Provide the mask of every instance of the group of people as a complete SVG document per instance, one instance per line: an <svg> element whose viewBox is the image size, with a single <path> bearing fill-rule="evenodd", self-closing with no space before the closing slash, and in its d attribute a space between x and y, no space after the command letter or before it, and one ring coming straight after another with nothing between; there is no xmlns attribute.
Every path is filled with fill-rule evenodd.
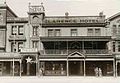
<svg viewBox="0 0 120 83"><path fill-rule="evenodd" d="M95 76L102 76L102 69L100 67L96 67L94 70L95 72Z"/></svg>

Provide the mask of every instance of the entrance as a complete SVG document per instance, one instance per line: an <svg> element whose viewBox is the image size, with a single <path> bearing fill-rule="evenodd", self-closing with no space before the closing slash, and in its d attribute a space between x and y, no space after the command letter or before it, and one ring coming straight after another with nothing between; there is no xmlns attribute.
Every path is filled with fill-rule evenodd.
<svg viewBox="0 0 120 83"><path fill-rule="evenodd" d="M28 75L26 76L35 76L36 74L36 65L35 60L36 60L34 56L26 56L23 58L22 65L22 75L24 76Z"/></svg>
<svg viewBox="0 0 120 83"><path fill-rule="evenodd" d="M75 76L78 75L83 75L83 62L77 61L69 61L69 75Z"/></svg>

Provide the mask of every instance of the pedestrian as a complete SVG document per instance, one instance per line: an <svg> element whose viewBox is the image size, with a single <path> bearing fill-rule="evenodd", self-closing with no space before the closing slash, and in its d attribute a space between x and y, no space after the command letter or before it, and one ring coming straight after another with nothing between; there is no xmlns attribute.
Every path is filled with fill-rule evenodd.
<svg viewBox="0 0 120 83"><path fill-rule="evenodd" d="M39 71L41 77L42 75L43 77L43 71L41 67Z"/></svg>
<svg viewBox="0 0 120 83"><path fill-rule="evenodd" d="M102 76L102 70L103 69L99 68L99 76Z"/></svg>
<svg viewBox="0 0 120 83"><path fill-rule="evenodd" d="M100 68L96 67L94 70L95 74L95 76L99 76L99 72L98 74L99 70L98 69Z"/></svg>

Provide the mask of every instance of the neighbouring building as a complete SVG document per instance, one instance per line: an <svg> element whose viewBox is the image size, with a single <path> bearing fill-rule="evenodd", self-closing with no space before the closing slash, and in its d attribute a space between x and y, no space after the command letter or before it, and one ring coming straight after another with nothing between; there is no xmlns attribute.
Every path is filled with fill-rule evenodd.
<svg viewBox="0 0 120 83"><path fill-rule="evenodd" d="M112 45L111 43L112 47L112 53L115 57L116 63L116 76L120 76L120 13L118 13L108 18L107 20L109 23L109 28L111 28L112 41Z"/></svg>
<svg viewBox="0 0 120 83"><path fill-rule="evenodd" d="M119 55L120 47L120 41L119 37L120 27L120 17L119 19L120 14L115 15L107 19L106 19L104 14L101 12L96 16L70 16L68 12L65 13L65 16L46 16L45 14L45 10L43 5L33 5L29 4L29 6L28 17L24 17L24 18L19 17L5 4L1 4L0 7L0 75L3 76L40 76L38 75L47 76L94 76L98 75L107 76L120 76L120 59Z"/></svg>

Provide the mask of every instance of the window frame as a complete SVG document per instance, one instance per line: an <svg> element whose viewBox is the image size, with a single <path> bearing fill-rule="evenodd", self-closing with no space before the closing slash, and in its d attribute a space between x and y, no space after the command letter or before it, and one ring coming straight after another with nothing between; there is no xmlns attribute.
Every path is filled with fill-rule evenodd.
<svg viewBox="0 0 120 83"><path fill-rule="evenodd" d="M33 26L33 36L38 36L38 27L40 26Z"/></svg>
<svg viewBox="0 0 120 83"><path fill-rule="evenodd" d="M12 35L17 35L17 25L12 25L11 32Z"/></svg>
<svg viewBox="0 0 120 83"><path fill-rule="evenodd" d="M78 36L78 30L76 29L71 29L71 36Z"/></svg>
<svg viewBox="0 0 120 83"><path fill-rule="evenodd" d="M23 35L24 33L24 29L23 25L19 25L18 28L18 33L19 35ZM20 29L21 27L23 30L23 32L21 34Z"/></svg>

